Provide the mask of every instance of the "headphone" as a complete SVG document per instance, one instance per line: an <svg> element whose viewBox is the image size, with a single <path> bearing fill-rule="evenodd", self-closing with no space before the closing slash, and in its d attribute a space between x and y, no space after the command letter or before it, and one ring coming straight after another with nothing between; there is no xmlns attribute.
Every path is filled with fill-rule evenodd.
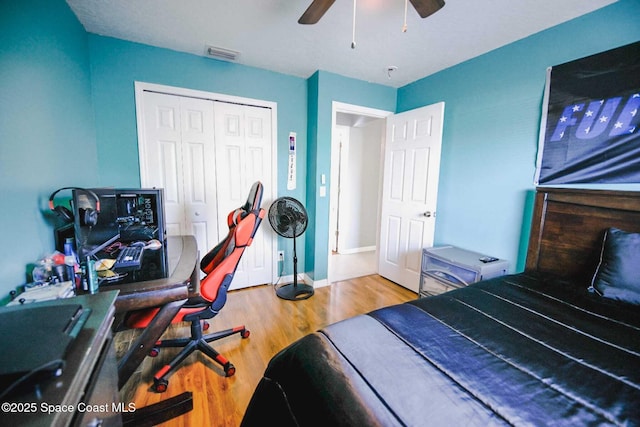
<svg viewBox="0 0 640 427"><path fill-rule="evenodd" d="M79 208L78 210L80 222L80 225L85 226L96 226L98 219L98 215L100 212L100 199L93 191L78 187L63 187L53 192L49 198L49 208L64 220L65 222L70 223L74 222L74 216L70 209L62 205L55 206L54 202L54 198L57 193L64 190L78 190L90 195L95 201L95 209L89 208Z"/></svg>

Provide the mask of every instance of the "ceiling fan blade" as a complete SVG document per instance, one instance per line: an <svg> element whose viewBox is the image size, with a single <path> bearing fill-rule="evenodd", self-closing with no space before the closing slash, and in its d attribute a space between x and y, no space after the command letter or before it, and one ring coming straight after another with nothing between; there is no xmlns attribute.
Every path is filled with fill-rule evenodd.
<svg viewBox="0 0 640 427"><path fill-rule="evenodd" d="M445 4L444 0L410 0L410 1L418 13L422 17L420 18L425 18L431 15L441 9Z"/></svg>
<svg viewBox="0 0 640 427"><path fill-rule="evenodd" d="M313 24L317 23L320 19L336 0L314 0L311 4L299 19L298 22L300 24Z"/></svg>

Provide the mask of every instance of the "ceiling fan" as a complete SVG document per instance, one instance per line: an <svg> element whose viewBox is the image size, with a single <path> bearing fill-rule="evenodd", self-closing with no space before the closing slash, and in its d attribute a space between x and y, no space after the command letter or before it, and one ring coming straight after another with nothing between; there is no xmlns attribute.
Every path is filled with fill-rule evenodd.
<svg viewBox="0 0 640 427"><path fill-rule="evenodd" d="M320 19L336 0L313 0L311 4L299 19L298 24L316 24ZM421 18L425 18L436 12L443 7L445 3L444 0L410 0L413 6L419 14Z"/></svg>

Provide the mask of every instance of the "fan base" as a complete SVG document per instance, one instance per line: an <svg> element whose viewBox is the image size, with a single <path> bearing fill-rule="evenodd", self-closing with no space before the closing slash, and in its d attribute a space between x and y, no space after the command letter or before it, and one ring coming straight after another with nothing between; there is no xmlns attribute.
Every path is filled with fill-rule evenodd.
<svg viewBox="0 0 640 427"><path fill-rule="evenodd" d="M310 298L314 293L314 289L312 286L302 283L289 283L279 286L276 290L276 295L282 299L291 300L302 300Z"/></svg>

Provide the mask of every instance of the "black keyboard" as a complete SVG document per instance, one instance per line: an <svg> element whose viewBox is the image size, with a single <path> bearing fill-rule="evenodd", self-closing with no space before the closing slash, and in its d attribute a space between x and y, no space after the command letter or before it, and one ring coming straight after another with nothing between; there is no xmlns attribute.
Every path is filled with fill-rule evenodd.
<svg viewBox="0 0 640 427"><path fill-rule="evenodd" d="M144 248L141 246L129 246L121 249L114 265L114 269L121 270L137 270L141 268L141 262Z"/></svg>

